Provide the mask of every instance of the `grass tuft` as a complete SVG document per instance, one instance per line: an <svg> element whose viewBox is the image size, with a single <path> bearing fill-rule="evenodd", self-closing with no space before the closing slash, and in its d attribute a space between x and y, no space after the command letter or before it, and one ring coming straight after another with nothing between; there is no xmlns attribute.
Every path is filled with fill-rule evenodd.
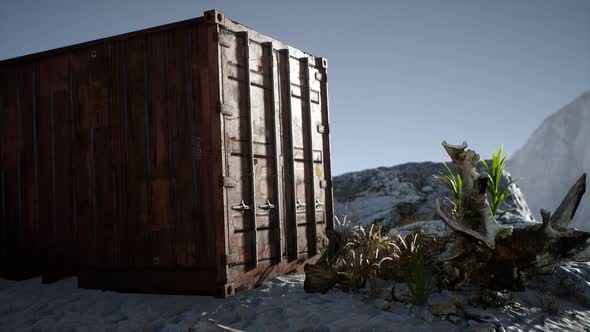
<svg viewBox="0 0 590 332"><path fill-rule="evenodd" d="M398 235L398 246L400 251L399 256L399 267L404 274L404 278L410 289L411 297L411 302L418 305L424 304L434 289L435 285L433 273L434 268L433 257L429 248L431 243L429 238L422 233L414 232L404 236Z"/></svg>

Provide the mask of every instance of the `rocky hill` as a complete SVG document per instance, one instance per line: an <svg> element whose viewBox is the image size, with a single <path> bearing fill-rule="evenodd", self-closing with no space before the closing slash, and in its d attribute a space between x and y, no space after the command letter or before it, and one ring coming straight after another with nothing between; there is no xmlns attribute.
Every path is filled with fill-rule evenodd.
<svg viewBox="0 0 590 332"><path fill-rule="evenodd" d="M348 216L355 223L367 224L376 219L383 219L383 223L389 225L403 225L418 221L438 220L439 218L436 212L435 198L449 196L449 189L432 176L440 171L445 172L443 163L424 162L422 163L408 163L391 167L383 167L340 175L334 178L334 191L336 203L335 210L338 217ZM512 184L509 189L512 195L501 205L500 210L514 209L511 213L507 213L502 219L503 221L532 220L532 214L517 184ZM504 184L509 181L510 175L506 172L502 180Z"/></svg>
<svg viewBox="0 0 590 332"><path fill-rule="evenodd" d="M539 220L539 210L543 208L554 211L567 190L583 172L590 173L590 91L588 91L555 113L545 119L529 138L523 147L514 154L507 162L507 166L513 175L522 179L519 183L535 216ZM585 195L571 225L590 231L590 195Z"/></svg>

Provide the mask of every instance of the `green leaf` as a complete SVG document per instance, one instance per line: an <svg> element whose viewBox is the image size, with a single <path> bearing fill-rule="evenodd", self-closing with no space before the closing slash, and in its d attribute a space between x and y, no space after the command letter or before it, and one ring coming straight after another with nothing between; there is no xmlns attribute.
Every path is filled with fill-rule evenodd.
<svg viewBox="0 0 590 332"><path fill-rule="evenodd" d="M486 161L484 160L486 159L482 159L481 161L484 166L486 169L487 170L489 171L489 167Z"/></svg>
<svg viewBox="0 0 590 332"><path fill-rule="evenodd" d="M510 185L516 181L512 179L505 187L501 188L500 184L505 163L507 159L508 155L504 155L503 150L503 145L501 145L497 152L492 152L492 163L491 167L486 161L482 159L482 162L488 171L486 175L488 183L488 189L490 196L491 202L490 206L495 216L500 205L510 194L508 191Z"/></svg>

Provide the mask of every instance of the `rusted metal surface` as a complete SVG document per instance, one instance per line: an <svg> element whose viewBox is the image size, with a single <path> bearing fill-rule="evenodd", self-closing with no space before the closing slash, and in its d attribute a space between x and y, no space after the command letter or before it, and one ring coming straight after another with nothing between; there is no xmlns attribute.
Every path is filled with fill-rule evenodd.
<svg viewBox="0 0 590 332"><path fill-rule="evenodd" d="M2 272L17 279L41 273L46 283L71 274L79 275L80 286L146 292L212 293L222 297L255 286L267 277L299 269L304 261L315 257L333 217L328 130L328 104L325 62L225 18L222 12L211 11L199 18L0 62L0 255Z"/></svg>

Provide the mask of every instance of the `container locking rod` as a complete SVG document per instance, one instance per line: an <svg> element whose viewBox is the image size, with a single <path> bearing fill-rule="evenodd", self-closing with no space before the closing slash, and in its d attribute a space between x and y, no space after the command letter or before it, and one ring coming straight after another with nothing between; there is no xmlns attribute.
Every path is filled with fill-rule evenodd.
<svg viewBox="0 0 590 332"><path fill-rule="evenodd" d="M266 202L266 203L262 205L259 205L259 208L261 209L268 210L276 208L274 207L276 206L272 204L269 200L268 198Z"/></svg>
<svg viewBox="0 0 590 332"><path fill-rule="evenodd" d="M240 205L234 206L232 208L233 210L240 211L242 213L244 213L244 211L252 209L250 207L250 206L245 204L243 200L242 199Z"/></svg>
<svg viewBox="0 0 590 332"><path fill-rule="evenodd" d="M305 203L301 203L299 199L297 199L296 206L297 209L301 207L305 207L306 205Z"/></svg>

